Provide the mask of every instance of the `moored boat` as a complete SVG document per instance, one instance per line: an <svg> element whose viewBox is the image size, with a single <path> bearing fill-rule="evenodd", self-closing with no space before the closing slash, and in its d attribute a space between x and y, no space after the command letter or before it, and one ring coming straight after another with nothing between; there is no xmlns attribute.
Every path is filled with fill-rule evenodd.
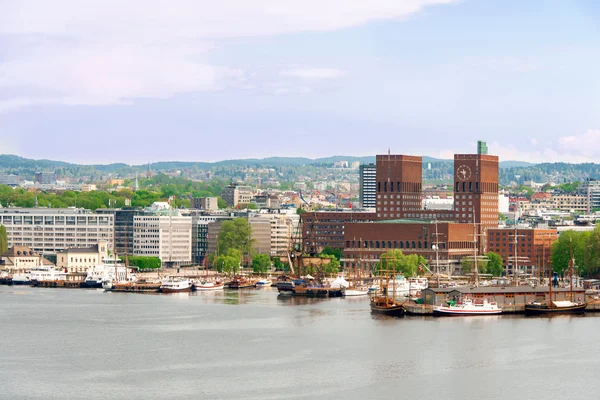
<svg viewBox="0 0 600 400"><path fill-rule="evenodd" d="M391 316L402 316L405 314L405 310L402 304L391 298L386 296L375 296L371 298L370 303L371 312Z"/></svg>
<svg viewBox="0 0 600 400"><path fill-rule="evenodd" d="M345 289L343 293L344 297L359 296L365 296L369 294L369 289L355 288L351 288L349 289Z"/></svg>
<svg viewBox="0 0 600 400"><path fill-rule="evenodd" d="M291 295L295 289L295 285L294 281L290 277L286 275L281 275L283 276L278 277L276 283L277 291L278 289L279 294L286 295Z"/></svg>
<svg viewBox="0 0 600 400"><path fill-rule="evenodd" d="M32 284L29 273L17 273L12 276L11 284L14 285L30 285Z"/></svg>
<svg viewBox="0 0 600 400"><path fill-rule="evenodd" d="M496 315L502 313L502 309L498 307L497 302L489 302L485 299L480 303L476 303L469 299L465 299L459 303L450 302L444 306L434 306L433 311L434 315L454 315L458 316L462 315L466 316L485 315Z"/></svg>
<svg viewBox="0 0 600 400"><path fill-rule="evenodd" d="M191 284L189 279L179 278L167 278L162 281L160 287L160 292L165 293L170 293L189 292L191 289Z"/></svg>
<svg viewBox="0 0 600 400"><path fill-rule="evenodd" d="M572 314L583 313L587 307L587 303L578 303L567 300L563 301L541 302L532 302L524 305L524 310L526 315L534 315L557 314Z"/></svg>
<svg viewBox="0 0 600 400"><path fill-rule="evenodd" d="M255 286L258 287L270 287L272 284L272 280L268 278L263 278L261 279L255 283Z"/></svg>
<svg viewBox="0 0 600 400"><path fill-rule="evenodd" d="M194 287L196 291L212 291L223 290L225 285L221 282L199 282L201 283L196 283L195 282Z"/></svg>
<svg viewBox="0 0 600 400"><path fill-rule="evenodd" d="M233 278L229 285L229 289L237 289L250 288L254 287L255 282L243 276L238 275Z"/></svg>

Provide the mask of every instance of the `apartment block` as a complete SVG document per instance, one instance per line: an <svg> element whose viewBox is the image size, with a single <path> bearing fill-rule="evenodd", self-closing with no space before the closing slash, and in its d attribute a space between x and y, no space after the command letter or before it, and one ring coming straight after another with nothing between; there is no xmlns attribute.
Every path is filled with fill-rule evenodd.
<svg viewBox="0 0 600 400"><path fill-rule="evenodd" d="M377 179L376 178L376 165L372 163L368 164L360 165L359 170L359 198L361 207L366 208L375 208L376 206Z"/></svg>

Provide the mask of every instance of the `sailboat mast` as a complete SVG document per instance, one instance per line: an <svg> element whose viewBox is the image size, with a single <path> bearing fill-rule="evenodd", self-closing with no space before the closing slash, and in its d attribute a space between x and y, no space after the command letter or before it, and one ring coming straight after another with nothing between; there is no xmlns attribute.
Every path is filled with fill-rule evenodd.
<svg viewBox="0 0 600 400"><path fill-rule="evenodd" d="M570 299L572 303L573 301L573 266L574 262L573 255L572 243L572 239L571 237L570 244L570 267L569 271L570 279Z"/></svg>
<svg viewBox="0 0 600 400"><path fill-rule="evenodd" d="M478 235L477 234L477 228L475 220L475 214L473 214L473 227L474 231L473 238L474 248L473 246L474 254L474 260L475 276L474 274L475 280L475 286L477 287L479 283L478 262L478 256L477 239Z"/></svg>

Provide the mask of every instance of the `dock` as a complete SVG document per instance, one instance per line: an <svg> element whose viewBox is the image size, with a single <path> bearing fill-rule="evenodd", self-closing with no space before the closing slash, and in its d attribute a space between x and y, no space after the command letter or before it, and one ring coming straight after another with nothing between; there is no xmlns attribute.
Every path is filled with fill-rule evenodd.
<svg viewBox="0 0 600 400"><path fill-rule="evenodd" d="M77 289L81 288L81 281L72 281L58 280L53 281L39 281L33 284L32 286L48 288L60 288L73 289Z"/></svg>
<svg viewBox="0 0 600 400"><path fill-rule="evenodd" d="M159 283L135 283L129 284L116 284L110 291L116 292L139 293L155 293L159 291L161 284Z"/></svg>

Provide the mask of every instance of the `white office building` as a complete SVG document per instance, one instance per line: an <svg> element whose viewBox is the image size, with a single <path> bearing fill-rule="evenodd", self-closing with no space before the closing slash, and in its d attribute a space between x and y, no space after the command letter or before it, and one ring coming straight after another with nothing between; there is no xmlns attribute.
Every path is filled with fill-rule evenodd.
<svg viewBox="0 0 600 400"><path fill-rule="evenodd" d="M192 217L187 216L183 216L176 210L166 210L155 210L154 215L144 215L134 216L134 255L160 257L163 267L173 267L192 264Z"/></svg>
<svg viewBox="0 0 600 400"><path fill-rule="evenodd" d="M54 254L68 248L85 247L90 247L98 244L98 242L104 241L108 243L108 247L112 252L114 231L114 216L109 214L97 214L85 209L69 208L63 209L41 208L2 208L0 212L0 223L6 227L9 247L16 246L27 246L36 252L43 254Z"/></svg>

